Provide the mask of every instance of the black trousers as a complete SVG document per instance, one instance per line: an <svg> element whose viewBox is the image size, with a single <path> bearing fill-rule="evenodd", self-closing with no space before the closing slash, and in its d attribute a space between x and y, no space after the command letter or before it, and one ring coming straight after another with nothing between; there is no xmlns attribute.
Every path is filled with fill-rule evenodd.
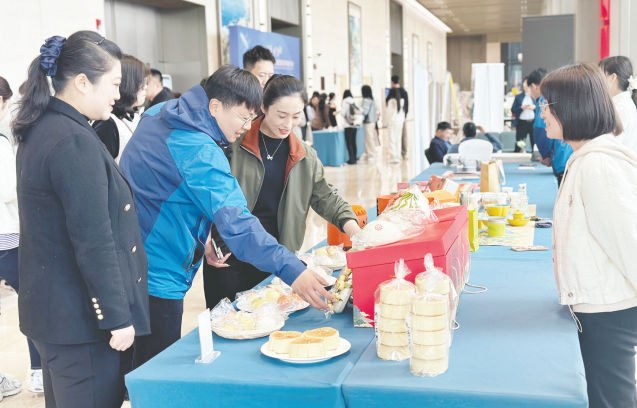
<svg viewBox="0 0 637 408"><path fill-rule="evenodd" d="M234 255L230 255L226 263L230 266L226 268L216 268L210 265L204 260L203 275L205 300L206 299L206 307L212 310L223 298L227 297L234 302L237 293L251 289L260 283L271 275L270 273L261 271L252 265L238 260Z"/></svg>
<svg viewBox="0 0 637 408"><path fill-rule="evenodd" d="M533 121L530 122L525 120L519 120L516 129L516 141L515 152L519 152L522 150L517 145L517 141L525 140L527 133L530 137L530 141L531 145L530 148L530 152L533 152L534 141L533 128Z"/></svg>
<svg viewBox="0 0 637 408"><path fill-rule="evenodd" d="M123 402L124 390L119 385L121 353L111 348L108 341L94 343L74 345L59 345L42 342L34 341L35 346L40 354L42 360L43 382L46 408L120 408Z"/></svg>
<svg viewBox="0 0 637 408"><path fill-rule="evenodd" d="M357 152L356 139L357 127L346 127L344 130L346 143L349 155L349 159L348 164L356 164L357 160Z"/></svg>
<svg viewBox="0 0 637 408"><path fill-rule="evenodd" d="M637 307L614 312L600 313L575 313L581 324L582 331L579 335L580 347L585 368L589 403L589 408L637 408L637 397L635 375L635 348L637 344Z"/></svg>
<svg viewBox="0 0 637 408"><path fill-rule="evenodd" d="M181 331L183 311L183 299L167 299L156 297L151 295L149 298L149 305L151 332L152 334L145 336L137 337L135 343L134 368L139 367L176 342L181 338Z"/></svg>

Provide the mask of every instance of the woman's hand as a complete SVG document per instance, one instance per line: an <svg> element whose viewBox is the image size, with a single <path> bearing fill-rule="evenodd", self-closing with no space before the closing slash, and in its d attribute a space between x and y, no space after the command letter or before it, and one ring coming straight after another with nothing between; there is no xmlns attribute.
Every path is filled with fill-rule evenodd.
<svg viewBox="0 0 637 408"><path fill-rule="evenodd" d="M361 228L359 226L358 222L353 220L348 220L343 227L343 229L345 232L350 238L360 232L361 232Z"/></svg>
<svg viewBox="0 0 637 408"><path fill-rule="evenodd" d="M302 298L315 308L319 310L327 310L328 306L321 297L322 296L332 301L336 301L333 295L326 291L324 287L328 285L328 283L313 271L306 269L292 284L293 290Z"/></svg>
<svg viewBox="0 0 637 408"><path fill-rule="evenodd" d="M219 249L219 253L217 254L212 244L212 239L210 234L205 245L205 254L208 264L217 268L222 268L229 267L229 265L225 263L231 254L232 253L228 253L225 257Z"/></svg>
<svg viewBox="0 0 637 408"><path fill-rule="evenodd" d="M120 351L124 351L131 347L134 341L135 335L135 330L132 325L125 328L111 331L112 337L109 344L114 350Z"/></svg>

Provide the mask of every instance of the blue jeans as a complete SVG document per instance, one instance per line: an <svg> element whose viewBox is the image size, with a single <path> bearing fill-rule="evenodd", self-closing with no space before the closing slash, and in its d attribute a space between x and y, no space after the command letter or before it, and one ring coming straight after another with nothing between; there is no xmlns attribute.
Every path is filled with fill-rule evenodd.
<svg viewBox="0 0 637 408"><path fill-rule="evenodd" d="M4 279L10 287L11 286L19 294L19 279L18 256L18 248L14 248L9 250L0 250L0 278ZM31 370L42 369L40 355L31 340L27 338L31 362Z"/></svg>

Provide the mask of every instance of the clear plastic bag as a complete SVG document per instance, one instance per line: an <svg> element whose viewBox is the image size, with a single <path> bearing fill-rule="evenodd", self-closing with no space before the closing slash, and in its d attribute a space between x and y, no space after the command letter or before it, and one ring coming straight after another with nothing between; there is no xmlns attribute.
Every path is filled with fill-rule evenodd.
<svg viewBox="0 0 637 408"><path fill-rule="evenodd" d="M330 292L337 300L334 302L327 300L329 309L325 313L326 318L329 319L333 313L334 314L342 313L353 293L353 279L352 270L346 266L343 269L336 282L331 289Z"/></svg>
<svg viewBox="0 0 637 408"><path fill-rule="evenodd" d="M451 331L449 325L447 297L436 293L420 292L410 300L406 320L408 331L410 358L410 370L413 375L425 377L434 377L447 371L449 362L449 351Z"/></svg>
<svg viewBox="0 0 637 408"><path fill-rule="evenodd" d="M313 260L317 265L328 268L334 268L338 269L343 267L346 263L346 257L345 253L343 249L343 244L336 246L328 246L316 249L312 251Z"/></svg>
<svg viewBox="0 0 637 408"><path fill-rule="evenodd" d="M271 284L265 287L258 288L243 292L237 293L237 306L240 310L248 312L257 312L263 308L276 307L280 312L289 313L302 309L310 305L305 301L289 287Z"/></svg>
<svg viewBox="0 0 637 408"><path fill-rule="evenodd" d="M426 228L438 222L437 217L431 208L427 199L415 184L393 199L377 219L367 224L362 231L351 238L354 247L365 247L386 245L416 236L424 232Z"/></svg>
<svg viewBox="0 0 637 408"><path fill-rule="evenodd" d="M395 278L384 282L379 285L374 295L375 303L374 314L377 356L385 360L402 361L410 357L408 332L405 318L407 314L410 300L416 295L417 291L416 285L404 279L411 272L402 259L395 264Z"/></svg>
<svg viewBox="0 0 637 408"><path fill-rule="evenodd" d="M229 331L240 331L263 330L279 325L287 319L287 314L283 312L274 304L266 306L253 313L242 311L236 311L228 298L224 298L210 313L211 317L211 328Z"/></svg>
<svg viewBox="0 0 637 408"><path fill-rule="evenodd" d="M434 266L433 255L427 254L424 259L425 271L417 275L415 279L415 283L417 288L420 293L430 293L442 295L447 299L447 309L446 313L449 327L454 327L455 318L459 299L456 289L450 277L443 273L442 269ZM450 335L453 336L453 329Z"/></svg>

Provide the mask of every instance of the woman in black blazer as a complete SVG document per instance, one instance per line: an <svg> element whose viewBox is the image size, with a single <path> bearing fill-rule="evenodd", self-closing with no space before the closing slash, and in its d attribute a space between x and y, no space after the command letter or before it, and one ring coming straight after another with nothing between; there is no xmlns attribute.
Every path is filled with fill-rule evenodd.
<svg viewBox="0 0 637 408"><path fill-rule="evenodd" d="M80 31L67 38L51 36L42 47L40 56L30 65L26 92L12 125L13 134L20 143L17 158L19 215L21 232L19 257L20 273L19 315L21 331L33 340L42 357L46 406L73 407L108 407L121 406L124 391L122 374L130 370L130 356L123 351L130 349L135 337L150 334L148 307L147 260L138 224L133 193L113 159L90 126L88 120L108 119L114 103L119 97L118 87L121 80L121 50L96 32ZM50 96L47 75L51 78L55 96Z"/></svg>

